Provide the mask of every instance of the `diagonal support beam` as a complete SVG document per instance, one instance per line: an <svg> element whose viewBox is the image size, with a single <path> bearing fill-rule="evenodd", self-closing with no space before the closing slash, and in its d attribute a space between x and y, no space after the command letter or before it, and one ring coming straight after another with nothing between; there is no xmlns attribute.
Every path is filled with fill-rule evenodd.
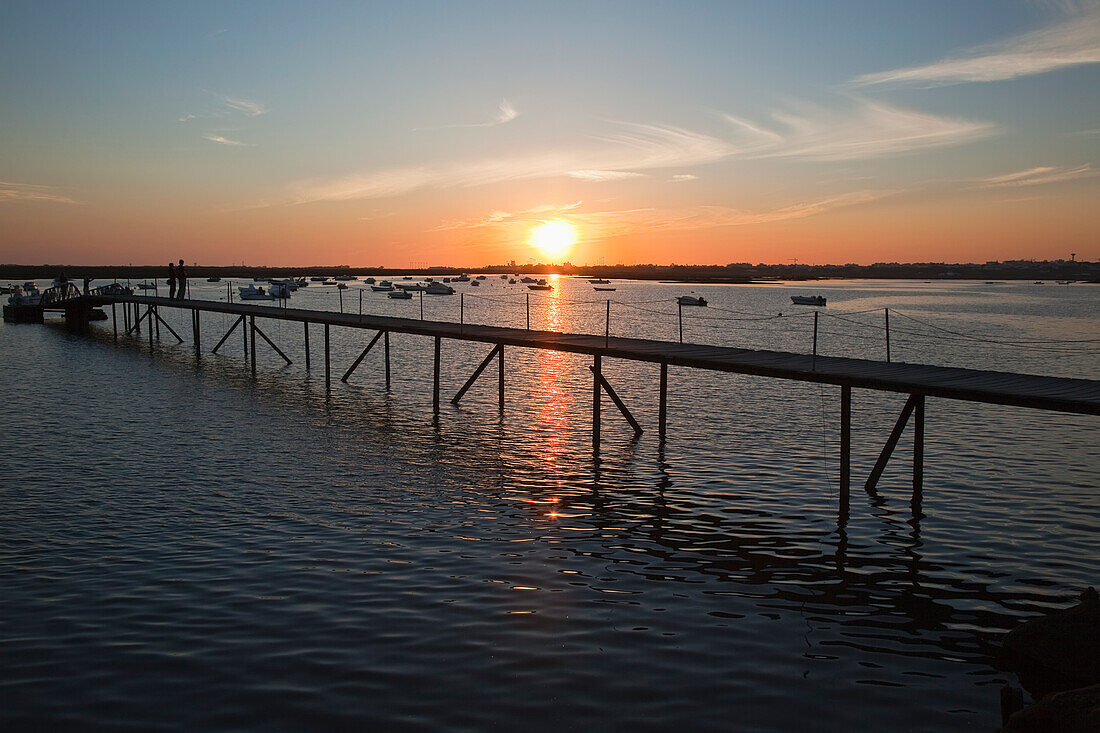
<svg viewBox="0 0 1100 733"><path fill-rule="evenodd" d="M881 453L874 467L865 484L865 490L869 493L874 493L877 484L885 468L918 401L923 401L923 396L910 395Z"/></svg>
<svg viewBox="0 0 1100 733"><path fill-rule="evenodd" d="M384 331L379 331L372 339L366 347L350 367L341 378L341 381L346 383L351 375L367 355L372 348L383 335Z"/></svg>
<svg viewBox="0 0 1100 733"><path fill-rule="evenodd" d="M125 335L128 336L139 328L141 321L151 314L151 306L146 312L141 314L134 323L129 330L126 331Z"/></svg>
<svg viewBox="0 0 1100 733"><path fill-rule="evenodd" d="M255 333L259 334L271 347L275 351L285 360L287 364L291 364L292 362L290 358L286 356L286 354L253 322L252 327Z"/></svg>
<svg viewBox="0 0 1100 733"><path fill-rule="evenodd" d="M458 404L461 399L472 386L482 373L503 348L502 345L497 344L490 352L480 364L458 392L450 401L454 404Z"/></svg>
<svg viewBox="0 0 1100 733"><path fill-rule="evenodd" d="M603 375L602 370L598 370L593 366L589 366L590 370L594 373L595 379L612 400L617 407L634 430L636 436L640 436L644 432L640 425L630 412L624 403Z"/></svg>
<svg viewBox="0 0 1100 733"><path fill-rule="evenodd" d="M242 315L237 319L226 333L219 341L212 351L212 353L217 353L219 349L236 329L240 325L244 322L244 316Z"/></svg>
<svg viewBox="0 0 1100 733"><path fill-rule="evenodd" d="M153 315L159 323L163 324L172 335L176 337L179 343L183 343L183 339L179 335L163 318L159 316L159 312L155 311L154 310Z"/></svg>

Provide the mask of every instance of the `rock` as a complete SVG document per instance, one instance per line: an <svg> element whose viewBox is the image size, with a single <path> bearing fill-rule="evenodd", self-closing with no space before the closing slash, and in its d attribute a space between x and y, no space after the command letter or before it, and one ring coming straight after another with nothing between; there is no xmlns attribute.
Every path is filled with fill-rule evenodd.
<svg viewBox="0 0 1100 733"><path fill-rule="evenodd" d="M1049 695L1030 706L1012 715L1007 724L1001 729L1001 733L1095 733L1100 730L1100 684Z"/></svg>
<svg viewBox="0 0 1100 733"><path fill-rule="evenodd" d="M1100 684L1100 596L1091 586L1081 596L1080 603L1074 607L1026 622L1006 635L1003 644L1003 661L1008 668L1017 672L1021 683L1036 699L1052 693Z"/></svg>

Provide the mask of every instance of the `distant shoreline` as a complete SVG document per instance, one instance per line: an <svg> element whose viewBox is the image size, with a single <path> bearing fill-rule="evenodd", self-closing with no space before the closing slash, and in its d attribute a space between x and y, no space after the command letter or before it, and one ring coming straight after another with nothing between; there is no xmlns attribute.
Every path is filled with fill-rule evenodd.
<svg viewBox="0 0 1100 733"><path fill-rule="evenodd" d="M1100 280L1100 262L1055 260L975 264L926 263L859 265L671 265L667 266L645 265L628 266L614 265L577 266L530 265L522 266L501 265L478 268L383 268L335 266L292 266L268 267L188 265L187 277L198 280L215 276L228 279L249 280L255 278L347 275L385 277L403 276L448 277L463 273L560 275L619 280L623 279L706 284L759 284L773 282L843 279L967 280L1002 281L1046 281L1069 280L1080 282ZM167 266L27 264L0 264L0 282L53 278L62 273L71 280L79 281L86 277L95 280L138 280L167 277Z"/></svg>

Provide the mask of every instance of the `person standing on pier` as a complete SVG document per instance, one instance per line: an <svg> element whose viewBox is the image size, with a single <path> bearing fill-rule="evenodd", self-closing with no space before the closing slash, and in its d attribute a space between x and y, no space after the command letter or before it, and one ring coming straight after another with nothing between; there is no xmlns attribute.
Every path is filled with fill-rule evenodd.
<svg viewBox="0 0 1100 733"><path fill-rule="evenodd" d="M181 258L176 269L177 289L176 297L180 300L184 300L187 284L187 279L184 264L184 260Z"/></svg>
<svg viewBox="0 0 1100 733"><path fill-rule="evenodd" d="M168 276L167 276L169 288L169 299L174 299L176 291L176 274L174 265L171 261L168 266Z"/></svg>

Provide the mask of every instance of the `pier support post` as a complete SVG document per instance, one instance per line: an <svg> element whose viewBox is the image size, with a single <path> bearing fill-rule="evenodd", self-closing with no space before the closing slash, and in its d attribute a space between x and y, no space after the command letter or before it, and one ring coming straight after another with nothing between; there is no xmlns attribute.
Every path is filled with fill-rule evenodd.
<svg viewBox="0 0 1100 733"><path fill-rule="evenodd" d="M925 420L925 397L921 395L914 395L916 402L914 411L913 460L913 491L911 504L914 517L922 517L923 485L923 471Z"/></svg>
<svg viewBox="0 0 1100 733"><path fill-rule="evenodd" d="M309 331L309 321L303 321L304 331L305 357L305 364L307 371L310 369L310 354Z"/></svg>
<svg viewBox="0 0 1100 733"><path fill-rule="evenodd" d="M159 307L153 311L153 316L158 324L164 323L163 324L170 333L177 338L178 343L182 343L183 339L163 318L159 316ZM159 325L157 327L157 336L159 340Z"/></svg>
<svg viewBox="0 0 1100 733"><path fill-rule="evenodd" d="M592 431L593 449L598 452L600 443L600 390L601 358L601 354L595 354L593 358L593 366L591 367L593 374L593 397L592 416L593 426Z"/></svg>
<svg viewBox="0 0 1100 733"><path fill-rule="evenodd" d="M160 339L160 324L162 320L159 316L159 308L155 308L153 312L154 318L152 326L155 326L156 334L156 338L158 342Z"/></svg>
<svg viewBox="0 0 1100 733"><path fill-rule="evenodd" d="M597 372L595 367L591 367L596 377L598 384L608 395L634 430L635 436L639 436L644 432L640 425L630 412L624 403L601 372Z"/></svg>
<svg viewBox="0 0 1100 733"><path fill-rule="evenodd" d="M251 341L250 345L251 349L251 372L254 377L256 374L256 342L255 338L256 334L255 316L249 316L249 328L251 335Z"/></svg>
<svg viewBox="0 0 1100 733"><path fill-rule="evenodd" d="M136 332L140 334L140 324L142 320L150 315L151 311L147 310L145 313L138 316L134 319L133 324L129 328L126 333L127 337L131 332Z"/></svg>
<svg viewBox="0 0 1100 733"><path fill-rule="evenodd" d="M114 342L118 342L118 329L117 316L116 305L113 301L111 305L112 309L112 322L114 334Z"/></svg>
<svg viewBox="0 0 1100 733"><path fill-rule="evenodd" d="M154 307L150 305L146 313L148 320L149 345L152 350L154 335L154 322L155 318L154 313Z"/></svg>
<svg viewBox="0 0 1100 733"><path fill-rule="evenodd" d="M221 347L238 326L241 325L244 320L244 316L239 316L230 328L219 341L211 352L216 354Z"/></svg>
<svg viewBox="0 0 1100 733"><path fill-rule="evenodd" d="M499 344L498 364L499 368L498 373L498 403L499 411L503 412L505 401L505 375L504 352L504 344Z"/></svg>
<svg viewBox="0 0 1100 733"><path fill-rule="evenodd" d="M288 365L292 363L289 357L253 322L253 326L252 326L254 334L259 334L271 347L275 351L283 358ZM253 335L253 348L255 345L255 340Z"/></svg>
<svg viewBox="0 0 1100 733"><path fill-rule="evenodd" d="M865 484L865 489L870 493L874 492L877 483L887 464L908 421L916 406L918 400L923 400L923 396L912 394L908 399L874 467ZM921 436L923 440L923 426ZM920 449L923 451L923 444Z"/></svg>
<svg viewBox="0 0 1100 733"><path fill-rule="evenodd" d="M326 394L330 391L331 387L330 370L330 334L329 323L324 323L324 345L325 357L324 361L325 367L325 384Z"/></svg>
<svg viewBox="0 0 1100 733"><path fill-rule="evenodd" d="M478 366L470 377L451 400L452 404L458 404L461 399L495 357L503 350L503 346L498 344L489 353ZM500 391L503 396L503 361L501 361Z"/></svg>
<svg viewBox="0 0 1100 733"><path fill-rule="evenodd" d="M200 351L200 316L198 310L192 310L193 332L195 351Z"/></svg>
<svg viewBox="0 0 1100 733"><path fill-rule="evenodd" d="M344 374L341 378L341 381L346 383L351 375L367 355L371 349L383 335L384 331L379 331L372 339L351 366Z"/></svg>
<svg viewBox="0 0 1100 733"><path fill-rule="evenodd" d="M438 415L440 411L439 403L440 383L440 359L441 337L437 336L434 339L434 368L433 391L433 414Z"/></svg>
<svg viewBox="0 0 1100 733"><path fill-rule="evenodd" d="M384 342L385 364L385 376L386 388L390 389L390 349L389 330L384 331Z"/></svg>
<svg viewBox="0 0 1100 733"><path fill-rule="evenodd" d="M661 363L660 373L659 402L659 413L658 417L659 427L659 440L663 442L666 437L667 399L667 363Z"/></svg>
<svg viewBox="0 0 1100 733"><path fill-rule="evenodd" d="M839 508L842 515L846 516L849 510L850 496L850 483L851 435L851 386L842 386L841 390L840 461L840 469Z"/></svg>

